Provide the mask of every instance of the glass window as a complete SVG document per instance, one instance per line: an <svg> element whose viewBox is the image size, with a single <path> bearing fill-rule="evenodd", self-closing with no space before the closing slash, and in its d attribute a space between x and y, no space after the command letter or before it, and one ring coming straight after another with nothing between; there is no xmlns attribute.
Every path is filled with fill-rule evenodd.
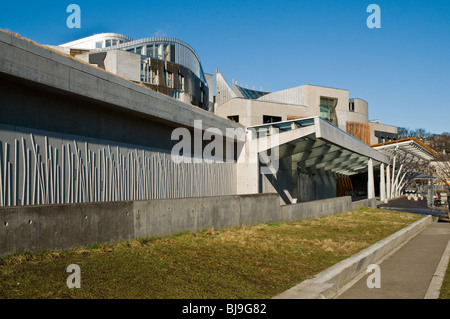
<svg viewBox="0 0 450 319"><path fill-rule="evenodd" d="M175 90L173 90L171 94L171 97L177 99L179 99L180 96L179 91Z"/></svg>
<svg viewBox="0 0 450 319"><path fill-rule="evenodd" d="M263 123L273 123L282 121L282 118L277 116L273 116L263 115Z"/></svg>
<svg viewBox="0 0 450 319"><path fill-rule="evenodd" d="M141 82L146 82L147 72L146 73L147 69L145 63L141 63L141 76L140 78Z"/></svg>
<svg viewBox="0 0 450 319"><path fill-rule="evenodd" d="M112 45L114 45L112 46L117 45L118 40L117 42L117 40L112 40Z"/></svg>
<svg viewBox="0 0 450 319"><path fill-rule="evenodd" d="M353 111L355 111L355 107L354 102L349 102L349 111L355 112Z"/></svg>
<svg viewBox="0 0 450 319"><path fill-rule="evenodd" d="M171 72L165 71L164 70L165 83L166 87L173 88L173 74Z"/></svg>
<svg viewBox="0 0 450 319"><path fill-rule="evenodd" d="M320 100L320 117L321 117L328 121L332 121L333 119L333 113L337 100L332 98L327 98L321 97Z"/></svg>
<svg viewBox="0 0 450 319"><path fill-rule="evenodd" d="M184 77L180 74L179 73L178 77L180 89L182 92L184 89Z"/></svg>
<svg viewBox="0 0 450 319"><path fill-rule="evenodd" d="M234 122L239 123L239 115L231 115L233 116L228 116L227 118Z"/></svg>
<svg viewBox="0 0 450 319"><path fill-rule="evenodd" d="M106 45L104 46L108 47L111 46L111 40L106 40Z"/></svg>
<svg viewBox="0 0 450 319"><path fill-rule="evenodd" d="M147 45L146 50L147 50L146 55L147 53L147 57L153 58L154 56L154 46L152 45Z"/></svg>
<svg viewBox="0 0 450 319"><path fill-rule="evenodd" d="M140 54L142 53L142 47L137 47L135 53Z"/></svg>
<svg viewBox="0 0 450 319"><path fill-rule="evenodd" d="M130 48L132 49L128 49L125 51L134 53L135 49L134 51L134 48Z"/></svg>
<svg viewBox="0 0 450 319"><path fill-rule="evenodd" d="M103 46L103 41L98 41L100 42L96 42L95 47L98 48L102 48Z"/></svg>

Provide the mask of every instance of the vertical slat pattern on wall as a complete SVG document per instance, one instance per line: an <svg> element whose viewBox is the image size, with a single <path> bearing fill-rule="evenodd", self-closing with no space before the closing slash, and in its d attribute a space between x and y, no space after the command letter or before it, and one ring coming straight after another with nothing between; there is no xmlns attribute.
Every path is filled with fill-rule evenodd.
<svg viewBox="0 0 450 319"><path fill-rule="evenodd" d="M227 195L236 194L236 173L234 163L177 163L171 160L172 155L147 149L92 144L75 140L71 141L56 142L48 137L31 134L7 142L0 140L0 206L29 205L129 200Z"/></svg>

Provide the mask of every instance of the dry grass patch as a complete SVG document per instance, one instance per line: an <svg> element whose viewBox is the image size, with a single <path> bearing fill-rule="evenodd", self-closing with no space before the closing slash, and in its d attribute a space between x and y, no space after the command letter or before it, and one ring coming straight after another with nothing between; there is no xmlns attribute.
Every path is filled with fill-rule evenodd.
<svg viewBox="0 0 450 319"><path fill-rule="evenodd" d="M378 241L423 217L419 215L374 209L362 209L344 214L313 220L284 223L264 224L251 227L236 227L225 229L208 229L199 233L187 233L161 238L146 238L111 244L102 244L70 251L17 255L0 260L0 298L155 298L270 298ZM73 262L81 267L81 289L68 289L66 285L66 267Z"/></svg>

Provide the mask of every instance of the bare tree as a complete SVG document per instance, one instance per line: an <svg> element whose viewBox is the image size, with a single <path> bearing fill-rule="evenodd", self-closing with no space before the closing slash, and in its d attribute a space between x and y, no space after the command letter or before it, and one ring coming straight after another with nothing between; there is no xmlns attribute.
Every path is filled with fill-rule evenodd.
<svg viewBox="0 0 450 319"><path fill-rule="evenodd" d="M416 137L418 138L438 154L436 161L433 161L433 165L428 165L428 163L424 163L417 168L417 171L430 175L434 175L445 184L446 184L450 187L450 132L445 132L441 134L432 134L424 129L420 128L413 130L408 128L400 127L398 129L399 138L412 137Z"/></svg>

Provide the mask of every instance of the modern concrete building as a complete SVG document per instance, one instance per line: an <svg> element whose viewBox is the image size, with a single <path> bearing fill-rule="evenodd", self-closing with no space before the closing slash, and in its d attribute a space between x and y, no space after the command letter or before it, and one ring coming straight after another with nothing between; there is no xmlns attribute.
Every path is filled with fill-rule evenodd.
<svg viewBox="0 0 450 319"><path fill-rule="evenodd" d="M228 118L245 126L249 126L315 116L319 116L336 126L370 145L386 141L398 139L398 127L382 124L374 121L369 121L369 111L367 102L358 98L349 98L349 90L324 87L315 85L304 85L276 92L270 92L258 91L240 86L233 80L231 89L222 74L217 70L216 75L216 100L215 113L220 116Z"/></svg>
<svg viewBox="0 0 450 319"><path fill-rule="evenodd" d="M390 165L391 157L373 148L348 130L349 123L360 123L378 128L368 121L367 103L361 99L348 99L348 91L308 85L272 93L246 89L235 84L231 90L217 72L216 114L168 96L136 79L146 73L141 68L146 62L165 64L162 70L170 71L170 62L185 67L195 78L200 70L176 55L189 48L181 42L156 38L133 41L115 35L97 36L90 40L61 47L73 56L66 56L34 43L0 31L0 151L0 206L70 203L270 193L278 193L282 205L348 195L353 189L348 179L360 176L365 197L372 198L376 195L377 172ZM177 149L181 142L176 132L188 132L192 138L183 140L190 148ZM168 55L154 59L148 56L165 47L169 44ZM188 160L174 161L174 147L176 155ZM213 161L206 161L206 152L215 157ZM211 77L205 76L208 87L212 87ZM139 71L125 65L139 65ZM196 78L203 83L202 72ZM191 55L196 62L200 65L196 55Z"/></svg>
<svg viewBox="0 0 450 319"><path fill-rule="evenodd" d="M115 34L97 36L55 50L0 30L0 243L0 255L47 249L69 249L91 244L174 234L182 232L321 217L367 206L376 207L377 184L381 198L398 195L404 182L402 174L412 154L427 159L433 156L408 142L398 144L391 153L388 146L372 147L344 130L349 122L367 123L367 103L359 99L348 100L348 91L310 86L272 93L245 89L241 86L232 91L218 81L218 111L222 116L171 97L142 80L145 64L164 66L160 72L185 68L200 82L203 77L195 75L195 66L183 65L181 59L148 57L150 46L163 48L167 44L173 45L178 53L177 44L168 40L135 42ZM349 180L359 176L366 200L358 201L348 196L354 190ZM221 112L227 109L241 117L234 122ZM346 99L355 106L353 111L345 110ZM211 76L205 75L209 87L213 87ZM169 57L175 51L169 48Z"/></svg>
<svg viewBox="0 0 450 319"><path fill-rule="evenodd" d="M208 110L212 108L212 99L210 99L210 88L199 58L193 48L186 43L177 39L166 37L152 37L134 40L124 35L115 33L102 33L52 47L77 58L97 66L119 76L146 86L151 89L187 103Z"/></svg>
<svg viewBox="0 0 450 319"><path fill-rule="evenodd" d="M238 143L240 136L226 137L226 128L236 129L243 127L197 107L192 106L74 58L6 32L0 32L0 160L0 206L32 205L188 197L236 194L236 164L218 160L214 162L178 163L172 160L171 151L179 141L172 135L175 129L182 129L192 135L214 128L224 132L223 141L231 144ZM184 156L201 157L203 149L201 144L199 149L185 150ZM194 128L195 121L201 121L203 128Z"/></svg>

